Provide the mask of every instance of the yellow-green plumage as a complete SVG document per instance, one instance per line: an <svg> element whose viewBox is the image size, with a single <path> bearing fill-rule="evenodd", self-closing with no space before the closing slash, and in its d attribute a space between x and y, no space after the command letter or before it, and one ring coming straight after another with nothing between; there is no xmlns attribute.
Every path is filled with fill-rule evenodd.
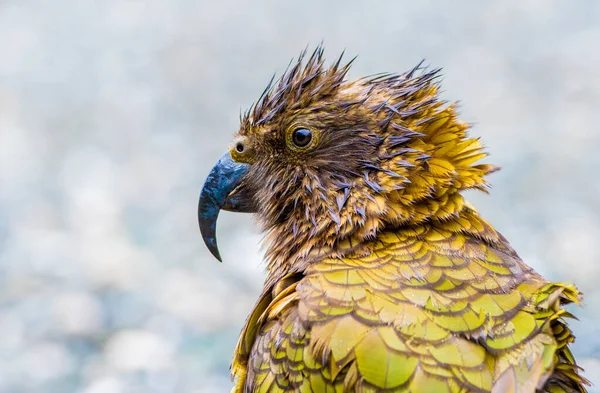
<svg viewBox="0 0 600 393"><path fill-rule="evenodd" d="M431 241L422 240L437 229L432 225L380 234L376 240L363 244L342 259L328 258L310 267L299 281L294 280L279 294L267 291L261 299L268 299L254 311L260 315L259 324L246 327L234 364L234 373L239 377L237 391L278 392L292 391L307 392L505 392L536 391L558 366L563 372L555 377L551 392L585 391L567 344L574 338L561 318L569 316L560 306L578 300L577 290L573 286L548 283L524 264L492 228L471 211L466 218L483 226L486 238L496 239L496 244L475 239L473 235L451 231Z"/></svg>
<svg viewBox="0 0 600 393"><path fill-rule="evenodd" d="M349 66L324 69L319 48L303 68L301 61L285 74L278 86L271 88L245 117L238 137L246 146L244 153L231 149L233 160L252 164L242 186L252 191L254 206L268 234L268 274L263 291L240 336L232 368L236 384L232 392L372 393L381 392L585 392L586 383L568 347L574 338L564 320L571 316L562 306L581 299L573 285L549 282L525 265L506 240L466 202L460 192L470 189L486 190L485 175L496 169L489 164L476 164L484 155L480 141L467 137L467 125L457 119L454 107L438 100L436 73L392 75L347 82L343 79ZM317 141L304 150L291 144L288 133L300 126L312 130Z"/></svg>

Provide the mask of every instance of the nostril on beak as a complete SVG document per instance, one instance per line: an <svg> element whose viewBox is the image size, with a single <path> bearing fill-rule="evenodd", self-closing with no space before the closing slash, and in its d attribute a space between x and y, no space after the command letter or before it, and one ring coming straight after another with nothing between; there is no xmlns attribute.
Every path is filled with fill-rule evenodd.
<svg viewBox="0 0 600 393"><path fill-rule="evenodd" d="M238 136L230 143L229 147L230 155L236 162L241 163L246 163L250 164L254 162L255 157L254 156L255 153L252 142L247 137L242 135L243 136Z"/></svg>

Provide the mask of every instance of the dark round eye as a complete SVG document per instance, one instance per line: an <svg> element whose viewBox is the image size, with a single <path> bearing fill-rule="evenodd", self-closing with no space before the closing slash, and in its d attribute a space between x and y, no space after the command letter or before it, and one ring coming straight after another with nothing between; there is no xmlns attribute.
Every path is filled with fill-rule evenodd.
<svg viewBox="0 0 600 393"><path fill-rule="evenodd" d="M292 136L292 140L294 144L298 147L305 147L311 142L312 138L312 132L309 130L305 128L298 128L293 132Z"/></svg>

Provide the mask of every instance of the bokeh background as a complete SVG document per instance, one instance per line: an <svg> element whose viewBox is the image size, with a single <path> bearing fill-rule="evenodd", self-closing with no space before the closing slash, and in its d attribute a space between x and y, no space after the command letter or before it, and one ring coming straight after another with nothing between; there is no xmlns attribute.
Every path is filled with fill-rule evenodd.
<svg viewBox="0 0 600 393"><path fill-rule="evenodd" d="M473 133L483 137L491 155L489 161L504 168L490 179L494 186L491 196L473 194L469 198L510 241L527 263L552 280L575 281L586 294L584 308L574 310L581 320L570 323L579 336L573 350L598 390L600 370L600 138L598 115L600 102L600 1L391 1L365 2L304 0L300 2L269 1L121 0L0 0L0 393L116 393L143 392L211 393L229 390L228 367L239 331L261 287L264 274L259 245L261 237L250 216L222 213L218 229L224 264L217 263L204 247L196 225L197 197L204 178L237 129L239 112L255 101L274 71L280 72L300 50L324 40L330 60L345 49L349 56L359 55L350 76L356 77L383 71L404 71L424 58L429 65L444 67L445 98L461 101L463 119L474 124Z"/></svg>

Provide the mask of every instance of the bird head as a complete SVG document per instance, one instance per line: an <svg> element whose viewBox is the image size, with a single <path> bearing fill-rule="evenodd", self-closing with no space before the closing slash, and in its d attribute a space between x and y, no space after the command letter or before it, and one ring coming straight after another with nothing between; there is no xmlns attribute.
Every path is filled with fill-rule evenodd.
<svg viewBox="0 0 600 393"><path fill-rule="evenodd" d="M341 57L328 68L324 64L322 47L318 47L309 57L304 51L276 83L271 81L256 103L242 116L240 128L226 153L212 170L201 193L199 208L200 228L208 248L220 260L215 234L216 219L220 209L255 213L267 234L267 259L271 265L300 260L305 262L313 256L338 255L388 228L411 225L458 216L465 205L461 191L474 188L484 190L487 184L483 176L495 169L492 165L474 163L485 156L480 141L467 136L468 125L457 120L455 106L440 100L438 92L438 70L429 71L418 66L403 74L382 74L347 82L346 77L352 61L342 66Z"/></svg>

